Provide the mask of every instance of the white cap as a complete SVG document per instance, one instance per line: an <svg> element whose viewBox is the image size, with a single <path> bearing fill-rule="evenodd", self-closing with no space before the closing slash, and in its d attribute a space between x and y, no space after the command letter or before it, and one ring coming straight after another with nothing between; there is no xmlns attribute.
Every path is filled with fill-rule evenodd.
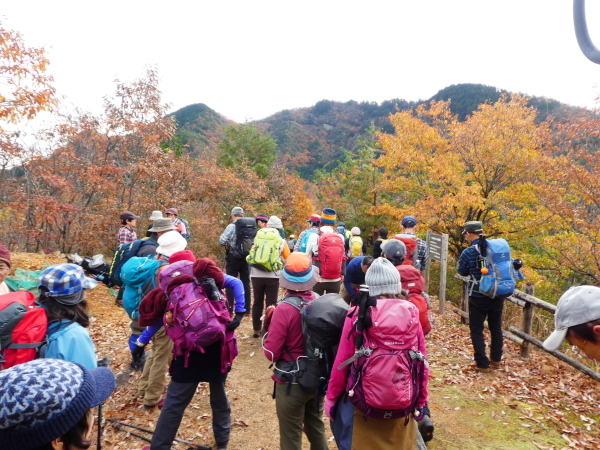
<svg viewBox="0 0 600 450"><path fill-rule="evenodd" d="M565 338L569 328L581 324L600 319L600 287L584 285L569 288L561 297L558 302L555 314L555 331L544 341L543 346L546 350L553 351L558 349Z"/></svg>

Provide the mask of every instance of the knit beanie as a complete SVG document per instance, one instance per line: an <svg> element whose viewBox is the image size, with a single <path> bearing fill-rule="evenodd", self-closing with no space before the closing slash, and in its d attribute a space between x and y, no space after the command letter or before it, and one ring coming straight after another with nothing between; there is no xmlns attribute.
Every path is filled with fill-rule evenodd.
<svg viewBox="0 0 600 450"><path fill-rule="evenodd" d="M405 244L401 241L396 239L391 239L384 243L381 248L385 257L389 260L401 264L404 260L406 256L406 248Z"/></svg>
<svg viewBox="0 0 600 450"><path fill-rule="evenodd" d="M267 223L267 227L279 229L283 228L282 221L276 216L271 216L268 221Z"/></svg>
<svg viewBox="0 0 600 450"><path fill-rule="evenodd" d="M169 257L174 253L185 249L187 245L187 242L183 236L178 232L174 230L171 230L160 236L157 241L159 245L156 250L156 253L162 255Z"/></svg>
<svg viewBox="0 0 600 450"><path fill-rule="evenodd" d="M244 215L244 211L242 207L233 207L231 211L231 216L236 216L243 217Z"/></svg>
<svg viewBox="0 0 600 450"><path fill-rule="evenodd" d="M265 222L265 224L269 220L267 216L263 214L260 214L255 217L255 220Z"/></svg>
<svg viewBox="0 0 600 450"><path fill-rule="evenodd" d="M172 264L179 261L188 261L195 262L196 258L192 250L184 250L173 253L169 258L169 264Z"/></svg>
<svg viewBox="0 0 600 450"><path fill-rule="evenodd" d="M334 209L330 208L324 208L321 215L321 223L324 224L335 224L337 219L336 212Z"/></svg>
<svg viewBox="0 0 600 450"><path fill-rule="evenodd" d="M401 293L401 282L400 275L398 271L391 262L383 258L376 258L373 262L365 274L365 281L369 288L369 296L376 296L386 294L397 294Z"/></svg>
<svg viewBox="0 0 600 450"><path fill-rule="evenodd" d="M12 265L11 260L11 254L8 248L0 243L0 261L5 262L9 267L9 269Z"/></svg>
<svg viewBox="0 0 600 450"><path fill-rule="evenodd" d="M359 228L357 227L353 227L351 230L351 234L354 236L356 236L360 235L361 232Z"/></svg>
<svg viewBox="0 0 600 450"><path fill-rule="evenodd" d="M43 358L17 365L0 372L0 448L4 450L25 450L40 447L64 435L83 417L87 410L99 405L109 397L115 388L115 377L109 369L104 367L88 370L81 365L61 360Z"/></svg>

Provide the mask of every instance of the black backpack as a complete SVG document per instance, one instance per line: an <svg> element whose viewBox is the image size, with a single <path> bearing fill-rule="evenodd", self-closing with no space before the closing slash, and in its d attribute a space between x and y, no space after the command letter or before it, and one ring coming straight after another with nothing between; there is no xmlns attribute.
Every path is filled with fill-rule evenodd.
<svg viewBox="0 0 600 450"><path fill-rule="evenodd" d="M257 233L257 229L256 220L253 218L239 218L234 222L235 228L236 243L231 249L233 257L238 258L245 258L248 256L254 242L254 239Z"/></svg>
<svg viewBox="0 0 600 450"><path fill-rule="evenodd" d="M137 252L144 246L151 245L158 248L158 244L156 241L145 239L140 239L130 243L126 243L119 245L111 263L109 273L110 282L109 286L123 286L123 283L120 277L122 267L131 257L136 256Z"/></svg>

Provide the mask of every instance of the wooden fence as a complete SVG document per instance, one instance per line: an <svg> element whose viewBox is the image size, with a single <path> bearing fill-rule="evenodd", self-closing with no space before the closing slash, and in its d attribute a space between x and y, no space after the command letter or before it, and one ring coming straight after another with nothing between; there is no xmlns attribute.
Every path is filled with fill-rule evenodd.
<svg viewBox="0 0 600 450"><path fill-rule="evenodd" d="M543 342L531 336L534 313L534 308L539 308L554 314L557 306L534 297L534 283L525 283L524 291L516 290L511 296L505 299L522 307L523 311L521 327L520 329L511 326L506 330L502 330L504 336L520 345L520 353L521 357L528 358L530 351L530 344L534 345L544 351L569 364L597 381L600 381L600 374L576 360L558 351L548 351L543 348ZM463 282L463 292L461 304L462 309L454 308L453 311L461 316L462 323L468 324L469 313L468 310L469 304L468 300L469 296L469 284L470 278L456 274L455 277Z"/></svg>

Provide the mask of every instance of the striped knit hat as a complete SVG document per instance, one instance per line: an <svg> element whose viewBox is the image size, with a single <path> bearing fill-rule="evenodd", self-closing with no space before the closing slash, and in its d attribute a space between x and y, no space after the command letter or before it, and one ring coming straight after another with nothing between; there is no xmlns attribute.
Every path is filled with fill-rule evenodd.
<svg viewBox="0 0 600 450"><path fill-rule="evenodd" d="M391 262L383 258L376 258L373 262L365 274L365 281L369 288L369 296L376 296L384 294L397 294L401 293L401 282L400 275L398 271Z"/></svg>
<svg viewBox="0 0 600 450"><path fill-rule="evenodd" d="M324 208L321 215L321 223L324 224L335 224L337 219L336 211L334 209L330 208Z"/></svg>

